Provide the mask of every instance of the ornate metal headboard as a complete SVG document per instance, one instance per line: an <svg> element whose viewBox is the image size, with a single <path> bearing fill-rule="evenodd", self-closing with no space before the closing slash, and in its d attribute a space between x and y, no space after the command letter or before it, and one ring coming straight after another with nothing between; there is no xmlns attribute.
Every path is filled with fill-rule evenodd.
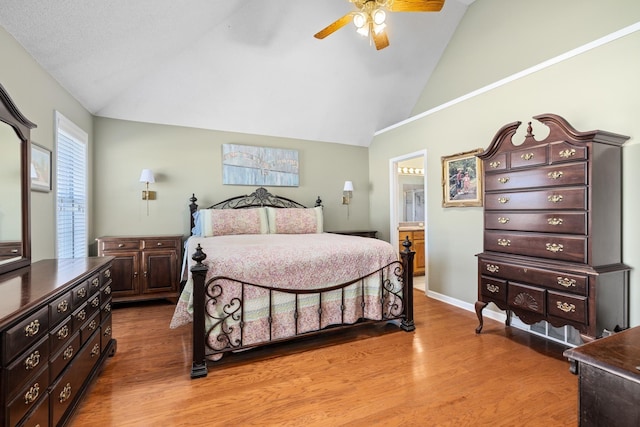
<svg viewBox="0 0 640 427"><path fill-rule="evenodd" d="M208 207L207 209L240 209L258 207L293 208L306 208L306 206L287 198L273 195L265 187L259 187L252 194L234 197L215 204ZM198 207L196 203L197 199L193 193L189 204L190 212L190 230L195 226L194 221L193 214L197 211ZM322 206L322 201L319 196L315 202L315 207Z"/></svg>

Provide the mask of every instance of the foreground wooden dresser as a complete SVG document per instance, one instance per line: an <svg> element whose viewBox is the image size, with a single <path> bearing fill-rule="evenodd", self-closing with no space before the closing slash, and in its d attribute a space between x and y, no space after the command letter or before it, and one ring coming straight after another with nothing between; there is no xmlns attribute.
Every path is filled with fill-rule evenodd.
<svg viewBox="0 0 640 427"><path fill-rule="evenodd" d="M6 426L26 425L31 426L57 426L66 424L93 379L99 372L107 357L115 354L116 342L112 337L111 294L111 257L92 257L94 258L46 260L36 262L27 267L0 276L0 324L2 372L1 377L1 425Z"/></svg>
<svg viewBox="0 0 640 427"><path fill-rule="evenodd" d="M535 140L530 123L523 143L515 146L511 140L521 122L510 123L499 130L488 149L479 155L484 167L484 252L478 255L478 300L475 307L479 322L476 332L480 332L483 326L482 311L490 301L507 312L507 325L512 311L526 324L546 321L557 327L567 325L576 327L585 342L601 336L605 328L611 330L628 327L628 267L622 263L621 190L622 145L629 137L603 131L578 132L559 115L547 114L533 117L549 128L550 134L542 140Z"/></svg>
<svg viewBox="0 0 640 427"><path fill-rule="evenodd" d="M579 404L578 413L579 425L583 427L592 426L599 426L636 427L640 425L640 327L636 327L566 351L563 353L571 362L571 371L579 376Z"/></svg>

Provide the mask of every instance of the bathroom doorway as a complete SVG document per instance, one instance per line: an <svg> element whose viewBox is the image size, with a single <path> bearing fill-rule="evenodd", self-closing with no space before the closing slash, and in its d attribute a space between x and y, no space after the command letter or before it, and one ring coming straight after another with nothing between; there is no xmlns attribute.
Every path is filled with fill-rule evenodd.
<svg viewBox="0 0 640 427"><path fill-rule="evenodd" d="M414 286L426 292L428 288L427 277L427 264L426 217L426 176L425 172L426 158L426 149L418 152L411 153L391 159L390 164L390 241L398 250L402 249L401 243L407 236L412 242L412 248L416 253L414 257Z"/></svg>

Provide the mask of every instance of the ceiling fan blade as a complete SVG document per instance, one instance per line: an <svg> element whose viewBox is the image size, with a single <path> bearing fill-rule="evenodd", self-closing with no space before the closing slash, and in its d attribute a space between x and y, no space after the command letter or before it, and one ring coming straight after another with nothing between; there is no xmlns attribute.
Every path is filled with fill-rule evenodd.
<svg viewBox="0 0 640 427"><path fill-rule="evenodd" d="M384 29L379 33L377 35L375 31L372 32L372 37L377 50L380 50L385 48L389 45L389 41L385 31Z"/></svg>
<svg viewBox="0 0 640 427"><path fill-rule="evenodd" d="M441 10L444 4L445 0L393 0L392 4L388 9L394 12L437 12Z"/></svg>
<svg viewBox="0 0 640 427"><path fill-rule="evenodd" d="M314 35L315 38L322 39L326 37L348 24L352 19L355 12L350 12L329 25Z"/></svg>

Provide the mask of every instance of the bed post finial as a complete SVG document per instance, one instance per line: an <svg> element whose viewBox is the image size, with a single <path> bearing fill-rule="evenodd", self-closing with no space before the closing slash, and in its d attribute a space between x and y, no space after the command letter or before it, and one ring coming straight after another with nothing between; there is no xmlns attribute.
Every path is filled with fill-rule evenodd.
<svg viewBox="0 0 640 427"><path fill-rule="evenodd" d="M321 207L322 205L322 201L320 197L321 196L318 196L315 203L315 207Z"/></svg>
<svg viewBox="0 0 640 427"><path fill-rule="evenodd" d="M207 376L207 366L205 354L205 329L204 325L205 321L205 281L208 267L202 264L206 256L199 243L194 253L191 258L198 263L189 269L192 273L193 287L193 350L193 359L191 373L191 379Z"/></svg>
<svg viewBox="0 0 640 427"><path fill-rule="evenodd" d="M414 316L413 311L413 263L415 252L410 249L412 244L407 235L401 245L405 248L400 253L403 269L403 294L405 303L404 312L404 316L400 326L402 330L409 332L415 330Z"/></svg>
<svg viewBox="0 0 640 427"><path fill-rule="evenodd" d="M196 266L200 268L203 264L201 263L206 259L207 255L203 252L200 243L198 243L197 248L196 246L195 252L192 256L192 259L197 262Z"/></svg>

